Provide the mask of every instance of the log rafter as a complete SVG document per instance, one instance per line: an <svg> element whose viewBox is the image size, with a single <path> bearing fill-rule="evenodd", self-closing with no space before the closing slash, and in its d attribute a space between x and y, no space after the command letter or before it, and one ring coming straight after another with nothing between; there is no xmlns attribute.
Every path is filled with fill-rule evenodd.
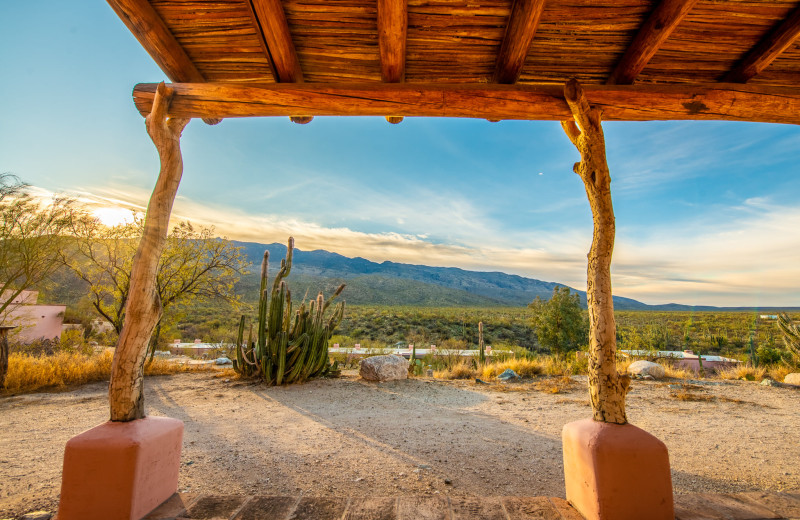
<svg viewBox="0 0 800 520"><path fill-rule="evenodd" d="M289 27L287 18L280 0L248 0L248 5L261 42L273 72L275 80L282 83L303 83L303 73ZM296 115L289 115L291 121L300 124L306 124L314 120L312 115Z"/></svg>
<svg viewBox="0 0 800 520"><path fill-rule="evenodd" d="M155 62L172 82L201 83L206 81L204 77L194 64L182 46L177 40L158 13L147 0L107 0L107 2ZM203 118L204 122L210 125L218 124L222 120L215 118Z"/></svg>
<svg viewBox="0 0 800 520"><path fill-rule="evenodd" d="M406 48L408 20L407 5L407 0L377 0L377 19L381 74L382 81L388 83L403 83L405 79ZM404 120L402 116L391 116L386 116L387 121L393 124L397 124Z"/></svg>
<svg viewBox="0 0 800 520"><path fill-rule="evenodd" d="M570 117L571 112L564 99L563 89L557 85L437 84L393 84L379 83L357 84L277 84L260 87L249 87L216 83L198 84L172 84L174 92L169 113L176 117L232 117L287 116L294 114L308 114L312 116L383 116L390 114L409 116L562 121ZM587 85L583 87L595 107L603 111L603 119L623 121L668 120L729 120L800 124L800 89L734 84L717 84L701 86L662 86L649 85ZM134 100L140 112L146 116L150 111L157 84L139 84L134 89Z"/></svg>
<svg viewBox="0 0 800 520"><path fill-rule="evenodd" d="M546 0L515 0L513 4L502 43L496 61L493 77L493 82L503 84L515 84L519 78L532 41L535 35Z"/></svg>
<svg viewBox="0 0 800 520"><path fill-rule="evenodd" d="M607 84L627 85L632 84L661 46L699 0L662 0L644 23L620 60L609 78Z"/></svg>
<svg viewBox="0 0 800 520"><path fill-rule="evenodd" d="M760 73L800 38L800 7L798 7L785 19L776 26L724 77L723 81L735 83L745 83Z"/></svg>

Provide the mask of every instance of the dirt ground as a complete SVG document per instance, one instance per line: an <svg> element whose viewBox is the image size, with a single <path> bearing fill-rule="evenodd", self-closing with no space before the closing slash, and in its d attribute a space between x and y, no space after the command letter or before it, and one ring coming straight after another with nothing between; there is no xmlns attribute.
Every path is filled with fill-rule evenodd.
<svg viewBox="0 0 800 520"><path fill-rule="evenodd" d="M591 416L585 378L576 377L558 393L548 393L556 379L542 379L537 382L487 386L468 381L450 382L422 379L377 384L364 382L351 373L341 378L279 388L269 388L201 373L147 378L145 397L149 414L179 418L186 423L179 490L192 493L370 496L439 494L565 496L560 436L563 424ZM635 381L628 397L628 420L661 438L668 445L676 493L800 490L800 390L766 387L749 381L717 382L678 387L680 382ZM56 510L64 445L69 438L107 419L106 384L93 384L62 393L46 393L0 398L0 519L39 509Z"/></svg>

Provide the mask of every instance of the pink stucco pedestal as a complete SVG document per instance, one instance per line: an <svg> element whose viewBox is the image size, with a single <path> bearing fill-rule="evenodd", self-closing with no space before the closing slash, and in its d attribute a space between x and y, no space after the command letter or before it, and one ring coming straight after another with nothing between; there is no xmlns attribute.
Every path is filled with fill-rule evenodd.
<svg viewBox="0 0 800 520"><path fill-rule="evenodd" d="M664 443L644 430L630 424L620 425L597 422L591 419L587 419L566 424L562 432L562 437L567 500L588 520L674 520L673 496L668 452Z"/></svg>
<svg viewBox="0 0 800 520"><path fill-rule="evenodd" d="M74 437L67 442L65 450L58 520L139 520L171 496L177 489L184 424L181 420L161 417L149 417L129 422L106 422Z"/></svg>

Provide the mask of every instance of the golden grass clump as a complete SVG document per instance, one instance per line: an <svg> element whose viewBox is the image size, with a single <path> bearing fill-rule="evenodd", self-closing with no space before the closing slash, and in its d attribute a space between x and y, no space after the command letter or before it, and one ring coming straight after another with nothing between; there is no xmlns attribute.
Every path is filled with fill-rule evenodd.
<svg viewBox="0 0 800 520"><path fill-rule="evenodd" d="M683 367L675 367L672 363L667 362L661 363L665 369L665 377L669 378L680 379L692 379L697 377L697 374L693 370Z"/></svg>
<svg viewBox="0 0 800 520"><path fill-rule="evenodd" d="M542 369L538 360L521 358L519 359L510 359L499 362L488 363L482 367L481 374L484 379L489 379L494 378L508 369L512 370L522 377L532 377L542 373Z"/></svg>
<svg viewBox="0 0 800 520"><path fill-rule="evenodd" d="M454 363L443 369L434 371L434 377L442 379L469 379L478 376L478 370L474 368L471 362L466 360L458 363Z"/></svg>
<svg viewBox="0 0 800 520"><path fill-rule="evenodd" d="M763 379L767 373L767 370L763 367L755 367L748 365L740 365L728 368L721 368L717 371L716 376L721 379L732 380L740 380L759 381Z"/></svg>
<svg viewBox="0 0 800 520"><path fill-rule="evenodd" d="M56 389L96 382L109 380L114 353L108 350L96 355L63 352L48 356L34 356L26 354L12 353L9 357L9 365L5 385L5 392L14 394L32 392L43 389ZM163 375L184 372L214 370L210 365L182 365L162 359L154 359L150 365L145 367L145 375Z"/></svg>

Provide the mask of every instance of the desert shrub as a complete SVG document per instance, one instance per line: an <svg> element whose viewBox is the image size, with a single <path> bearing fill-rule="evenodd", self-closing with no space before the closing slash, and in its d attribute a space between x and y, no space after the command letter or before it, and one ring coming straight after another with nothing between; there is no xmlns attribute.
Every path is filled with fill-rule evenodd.
<svg viewBox="0 0 800 520"><path fill-rule="evenodd" d="M97 355L88 355L77 352L60 352L50 356L38 356L21 353L12 353L9 357L9 366L5 384L5 392L14 394L32 392L44 389L57 389L89 383L109 380L113 356L109 350ZM156 358L145 370L145 375L162 375L193 371L203 371L214 370L210 365L183 365Z"/></svg>
<svg viewBox="0 0 800 520"><path fill-rule="evenodd" d="M511 359L499 362L488 363L482 367L481 374L483 378L490 379L495 377L508 369L512 370L522 377L532 377L542 373L542 368L538 360L531 359Z"/></svg>
<svg viewBox="0 0 800 520"><path fill-rule="evenodd" d="M737 380L759 381L763 379L767 372L767 370L763 367L754 367L750 365L745 365L743 364L732 367L719 369L716 374L718 378L729 380Z"/></svg>

